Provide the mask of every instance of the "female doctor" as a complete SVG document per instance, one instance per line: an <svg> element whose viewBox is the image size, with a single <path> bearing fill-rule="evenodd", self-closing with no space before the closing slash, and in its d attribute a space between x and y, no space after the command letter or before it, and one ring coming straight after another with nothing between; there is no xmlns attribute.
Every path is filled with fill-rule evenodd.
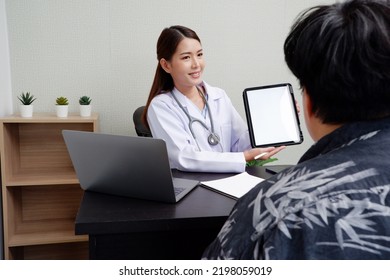
<svg viewBox="0 0 390 280"><path fill-rule="evenodd" d="M221 89L211 86L202 80L202 75L205 65L201 42L194 30L181 26L172 26L163 30L157 42L157 57L159 62L143 116L144 123L148 125L154 138L159 138L166 141L171 168L185 171L212 172L245 172L246 162L252 160L260 154L262 159L267 159L285 147L251 148L247 125L235 109L226 93Z"/></svg>

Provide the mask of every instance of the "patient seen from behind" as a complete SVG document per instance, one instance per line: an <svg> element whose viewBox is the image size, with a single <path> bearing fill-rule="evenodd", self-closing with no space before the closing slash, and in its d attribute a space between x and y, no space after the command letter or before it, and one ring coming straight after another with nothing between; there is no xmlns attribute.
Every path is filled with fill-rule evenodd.
<svg viewBox="0 0 390 280"><path fill-rule="evenodd" d="M298 164L262 182L238 200L228 219L215 240L204 252L203 259L390 259L390 65L390 0L352 0L314 7L302 13L294 24L284 43L285 61L292 72L298 79L303 91L303 108L306 125L315 143L301 158Z"/></svg>

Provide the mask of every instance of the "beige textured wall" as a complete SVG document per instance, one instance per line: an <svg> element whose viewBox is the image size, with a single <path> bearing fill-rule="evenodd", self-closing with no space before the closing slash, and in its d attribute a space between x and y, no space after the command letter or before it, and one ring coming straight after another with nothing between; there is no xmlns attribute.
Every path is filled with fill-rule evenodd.
<svg viewBox="0 0 390 280"><path fill-rule="evenodd" d="M155 49L157 38L164 27L176 24L185 25L195 30L202 40L207 65L204 77L209 84L225 89L240 113L245 117L242 99L243 88L274 83L289 82L293 84L296 96L300 102L300 94L296 80L289 72L284 62L282 44L293 20L305 7L336 1L296 0L200 0L196 1L180 0L15 0L6 0L14 112L18 113L16 98L21 92L31 91L38 99L34 104L37 112L54 112L54 101L57 96L66 96L70 101L70 111L78 112L78 96L87 95L92 97L94 110L100 113L100 127L102 132L125 135L135 135L132 120L132 112L146 101L157 63ZM304 131L305 142L301 145L290 147L278 155L278 164L295 163L312 142L306 131L302 113L301 120Z"/></svg>

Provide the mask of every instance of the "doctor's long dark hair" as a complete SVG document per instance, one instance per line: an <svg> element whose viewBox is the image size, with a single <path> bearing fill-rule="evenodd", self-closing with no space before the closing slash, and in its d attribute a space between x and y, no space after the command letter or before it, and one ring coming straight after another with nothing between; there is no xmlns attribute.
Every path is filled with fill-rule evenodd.
<svg viewBox="0 0 390 280"><path fill-rule="evenodd" d="M172 78L170 74L165 72L160 64L160 60L163 58L169 62L175 52L177 47L181 41L185 38L195 39L201 43L201 42L197 34L192 30L188 28L183 26L176 25L164 29L160 35L157 42L157 55L158 63L153 82L148 99L146 105L145 109L142 115L142 120L145 125L149 127L147 120L147 113L150 103L154 97L162 93L172 91L174 87L174 83Z"/></svg>

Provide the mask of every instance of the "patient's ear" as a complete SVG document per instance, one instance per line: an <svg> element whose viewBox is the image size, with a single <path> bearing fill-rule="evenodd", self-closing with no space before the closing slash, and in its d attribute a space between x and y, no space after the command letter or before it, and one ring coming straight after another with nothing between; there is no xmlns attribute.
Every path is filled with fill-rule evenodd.
<svg viewBox="0 0 390 280"><path fill-rule="evenodd" d="M305 88L303 88L303 96L302 96L304 115L305 123L308 131L311 137L314 141L316 141L320 138L317 137L317 125L318 121L315 117L315 116L313 112L313 108L311 99L307 92Z"/></svg>
<svg viewBox="0 0 390 280"><path fill-rule="evenodd" d="M311 137L315 141L317 141L326 135L332 132L339 127L343 124L332 124L324 123L322 119L317 116L316 112L313 111L313 105L312 100L310 96L304 88L303 93L303 100L304 112L306 127Z"/></svg>
<svg viewBox="0 0 390 280"><path fill-rule="evenodd" d="M310 97L307 93L306 88L303 88L303 104L305 117L313 117L314 114L313 109L312 102Z"/></svg>
<svg viewBox="0 0 390 280"><path fill-rule="evenodd" d="M170 63L165 59L164 58L160 59L160 62L159 62L161 66L165 72L170 73L171 70L169 69L171 68L170 65Z"/></svg>

